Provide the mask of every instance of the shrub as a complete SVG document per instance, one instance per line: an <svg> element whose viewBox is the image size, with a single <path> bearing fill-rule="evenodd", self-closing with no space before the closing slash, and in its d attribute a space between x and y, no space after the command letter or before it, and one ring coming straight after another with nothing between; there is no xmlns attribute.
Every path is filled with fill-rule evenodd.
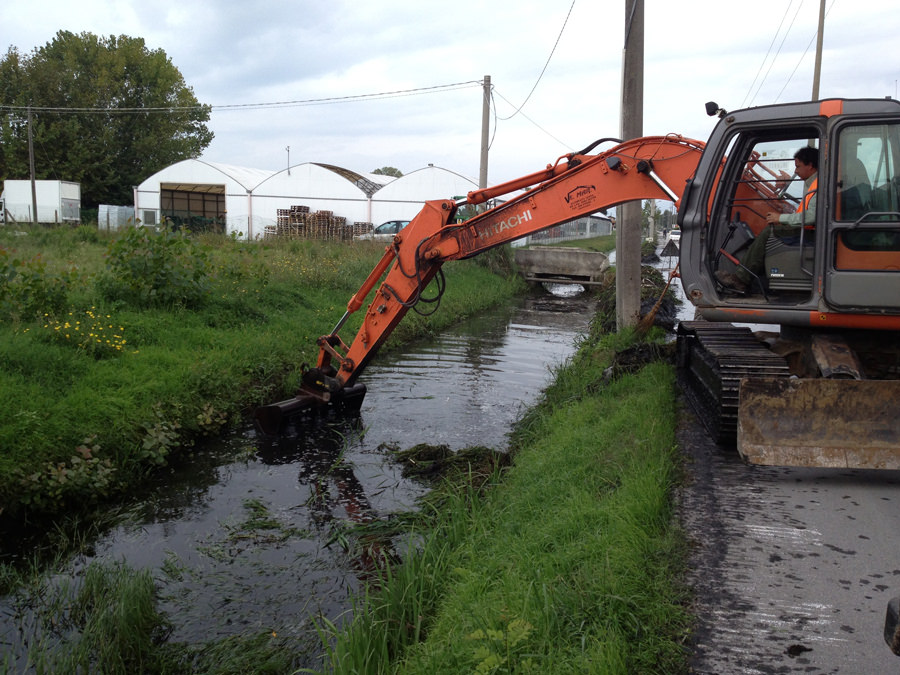
<svg viewBox="0 0 900 675"><path fill-rule="evenodd" d="M31 471L16 468L12 474L18 484L21 503L38 511L50 511L60 508L63 504L77 500L84 504L91 503L108 494L112 487L116 476L116 470L109 458L99 458L100 448L93 436L84 440L67 461L45 462L42 466Z"/></svg>
<svg viewBox="0 0 900 675"><path fill-rule="evenodd" d="M200 304L209 293L211 266L208 249L195 242L183 232L175 232L167 228L156 230L146 227L127 228L121 236L108 246L106 270L98 276L98 288L107 299L123 301L139 307L156 306L195 306Z"/></svg>
<svg viewBox="0 0 900 675"><path fill-rule="evenodd" d="M29 320L40 314L51 314L61 311L65 305L71 278L69 273L55 274L47 271L46 265L40 255L24 260L14 256L10 250L0 246L0 315L15 320Z"/></svg>

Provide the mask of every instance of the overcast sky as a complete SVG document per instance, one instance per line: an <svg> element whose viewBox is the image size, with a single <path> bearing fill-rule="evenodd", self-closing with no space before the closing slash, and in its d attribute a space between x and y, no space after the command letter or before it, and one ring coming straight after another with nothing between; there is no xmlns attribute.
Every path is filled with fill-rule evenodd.
<svg viewBox="0 0 900 675"><path fill-rule="evenodd" d="M163 49L201 102L214 107L209 125L216 137L202 157L209 161L274 170L309 161L336 164L362 173L392 165L407 173L431 163L477 179L479 172L483 76L491 75L493 86L489 183L494 184L536 171L565 153L581 149L598 138L618 136L625 0L386 0L377 3L354 0L278 0L255 2L212 0L35 0L5 3L0 24L0 45L27 53L50 42L59 30L144 38L149 49ZM727 109L811 98L819 0L758 0L749 4L717 0L645 0L644 135L678 133L705 141L714 123L704 112L705 101L714 100ZM895 0L827 0L820 97L896 97L900 67L900 10ZM251 107L280 102L300 102L278 107ZM341 102L308 104L329 97Z"/></svg>

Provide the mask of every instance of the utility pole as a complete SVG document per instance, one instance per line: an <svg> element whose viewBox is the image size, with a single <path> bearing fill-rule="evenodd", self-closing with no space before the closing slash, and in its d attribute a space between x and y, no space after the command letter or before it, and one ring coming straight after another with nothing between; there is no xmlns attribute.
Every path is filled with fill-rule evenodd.
<svg viewBox="0 0 900 675"><path fill-rule="evenodd" d="M35 173L33 145L32 122L31 107L28 105L27 112L28 144L30 175L32 198L32 221L35 226L38 222Z"/></svg>
<svg viewBox="0 0 900 675"><path fill-rule="evenodd" d="M640 311L641 261L641 201L633 201L621 205L618 210L616 233L616 323L618 331L638 324ZM623 52L621 95L621 138L626 141L643 135L643 63L644 41L644 0L625 0L625 36Z"/></svg>
<svg viewBox="0 0 900 675"><path fill-rule="evenodd" d="M486 188L488 176L488 152L490 120L490 108L491 76L485 74L483 82L483 99L482 122L481 147L479 182L479 188Z"/></svg>
<svg viewBox="0 0 900 675"><path fill-rule="evenodd" d="M825 14L825 0L820 0L820 5L817 36L817 40L814 75L812 94L812 100L815 101L819 99L819 90L821 71L821 66L823 43L824 20Z"/></svg>

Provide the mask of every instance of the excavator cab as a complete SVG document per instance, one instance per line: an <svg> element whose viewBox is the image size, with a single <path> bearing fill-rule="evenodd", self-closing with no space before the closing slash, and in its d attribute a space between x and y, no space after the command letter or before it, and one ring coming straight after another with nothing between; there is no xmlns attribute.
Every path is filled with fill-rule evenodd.
<svg viewBox="0 0 900 675"><path fill-rule="evenodd" d="M816 200L811 201L812 209L799 209L808 195L807 186L794 172L794 154L799 147L811 147L818 150L818 130L811 126L790 131L765 129L735 136L721 182L716 191L716 210L719 216L711 220L710 255L713 261L713 272L722 271L744 278L748 283L739 291L721 284L722 295L761 297L767 303L776 303L781 299L792 304L809 297L813 276ZM797 227L782 225L775 227L775 237L766 219L768 213L798 213L805 222Z"/></svg>
<svg viewBox="0 0 900 675"><path fill-rule="evenodd" d="M724 115L707 144L696 173L679 206L679 223L683 232L681 271L688 296L697 302L701 313L719 321L744 312L738 308L755 307L759 323L810 325L809 312L827 312L830 318L846 324L847 314L900 313L900 107L894 100L833 100L748 109ZM809 196L808 185L794 174L794 152L807 146L818 150L818 168L812 208L802 210L809 217L789 236L769 237L764 252L748 266L746 256L755 239L766 232L766 213L793 214ZM743 266L743 275L753 278L745 293L731 293L714 279L717 271L735 272Z"/></svg>
<svg viewBox="0 0 900 675"><path fill-rule="evenodd" d="M900 104L891 100L832 100L750 109L724 115L711 136L679 211L683 233L680 266L684 290L710 325L682 324L678 357L688 385L700 390L695 401L714 401L718 408L708 415L720 440L733 439L745 460L762 464L900 469L900 350L897 337L900 332ZM793 175L793 153L806 146L818 149L818 170L814 182ZM808 212L789 233L766 233L766 213L798 214ZM739 293L726 288L717 277L718 270L734 273L741 270L753 280ZM765 236L765 247L753 244Z"/></svg>

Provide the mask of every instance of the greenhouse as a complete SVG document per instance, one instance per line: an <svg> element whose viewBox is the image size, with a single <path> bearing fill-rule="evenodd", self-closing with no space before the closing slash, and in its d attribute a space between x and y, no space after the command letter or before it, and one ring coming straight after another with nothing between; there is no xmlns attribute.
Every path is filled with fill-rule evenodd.
<svg viewBox="0 0 900 675"><path fill-rule="evenodd" d="M431 165L398 178L378 174L362 173L323 163L303 163L275 172L191 159L176 163L152 175L134 189L135 216L142 224L155 225L165 220L197 230L211 230L252 238L312 229L340 233L337 238L347 238L386 220L414 218L426 200L459 197L478 187L477 182L460 174Z"/></svg>

